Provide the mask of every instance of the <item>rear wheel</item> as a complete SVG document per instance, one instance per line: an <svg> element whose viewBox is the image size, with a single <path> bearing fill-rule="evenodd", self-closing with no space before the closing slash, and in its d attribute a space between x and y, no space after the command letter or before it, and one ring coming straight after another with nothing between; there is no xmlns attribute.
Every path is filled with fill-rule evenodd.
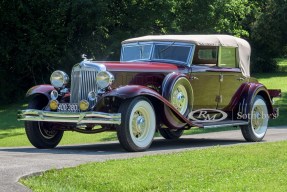
<svg viewBox="0 0 287 192"><path fill-rule="evenodd" d="M180 129L181 130L173 130L166 128L160 128L158 129L162 137L164 137L166 139L170 140L179 139L182 135L184 130Z"/></svg>
<svg viewBox="0 0 287 192"><path fill-rule="evenodd" d="M246 141L254 142L261 141L264 137L267 131L269 117L268 115L268 111L266 103L262 96L256 96L253 102L249 116L250 116L249 124L240 127L241 129L242 134Z"/></svg>
<svg viewBox="0 0 287 192"><path fill-rule="evenodd" d="M26 121L25 124L25 128L26 134L31 144L37 148L41 149L52 148L56 147L59 143L61 140L63 135L63 131L53 129L53 123L47 122ZM34 98L29 102L28 109L35 109L42 110L47 104L47 99L40 96L37 96Z"/></svg>
<svg viewBox="0 0 287 192"><path fill-rule="evenodd" d="M151 103L147 98L143 97L136 97L136 98L128 100L121 104L119 111L122 115L121 119L122 119L121 125L117 127L117 135L120 143L125 150L135 152L143 151L149 148L152 142L155 133L156 127L156 120L155 113L153 107Z"/></svg>

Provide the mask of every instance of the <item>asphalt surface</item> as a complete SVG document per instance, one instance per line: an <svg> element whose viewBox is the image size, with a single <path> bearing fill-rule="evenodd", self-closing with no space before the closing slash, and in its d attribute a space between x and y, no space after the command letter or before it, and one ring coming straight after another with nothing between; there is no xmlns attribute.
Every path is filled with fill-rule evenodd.
<svg viewBox="0 0 287 192"><path fill-rule="evenodd" d="M224 146L242 144L253 144L251 143L245 142L239 129L234 131L219 132L195 135L183 136L180 140L174 141L170 141L159 138L155 139L149 151L137 153L128 153L123 150L118 142L109 142L85 145L60 146L55 149L40 150L32 147L0 148L0 192L31 191L17 182L21 177L28 176L54 168L58 169L66 167L71 167L89 162L104 161L111 159L119 159L137 157L149 155L178 152L188 150L192 150L214 146ZM269 128L263 142L274 142L276 141L287 140L287 127L282 127L280 128Z"/></svg>

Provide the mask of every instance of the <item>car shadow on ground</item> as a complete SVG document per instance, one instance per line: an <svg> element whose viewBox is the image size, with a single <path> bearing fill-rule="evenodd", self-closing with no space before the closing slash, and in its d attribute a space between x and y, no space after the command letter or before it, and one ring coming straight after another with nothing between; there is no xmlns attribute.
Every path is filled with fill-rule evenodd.
<svg viewBox="0 0 287 192"><path fill-rule="evenodd" d="M63 146L59 146L54 149L38 149L31 147L7 148L0 148L0 151L11 152L15 152L35 154L35 153L39 154L43 153L50 154L70 154L93 155L109 155L116 154L127 153L116 140L113 142L109 142L93 144L77 145ZM223 146L230 145L248 143L242 139L213 139L199 138L201 139L195 138L182 138L178 140L167 140L160 138L156 138L153 142L151 146L147 151L141 153L146 153L150 152L152 153L174 151L189 150L193 149L210 147L215 146Z"/></svg>

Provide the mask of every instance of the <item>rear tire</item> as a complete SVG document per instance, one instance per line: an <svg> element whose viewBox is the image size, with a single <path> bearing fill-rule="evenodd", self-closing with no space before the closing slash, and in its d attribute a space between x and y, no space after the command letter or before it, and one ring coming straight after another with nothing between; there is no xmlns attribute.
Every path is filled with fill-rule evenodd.
<svg viewBox="0 0 287 192"><path fill-rule="evenodd" d="M267 131L268 125L268 111L266 103L263 97L262 97L258 95L254 99L251 109L250 114L249 114L251 118L248 125L240 126L242 134L246 141L252 142L256 142L261 141L264 137Z"/></svg>
<svg viewBox="0 0 287 192"><path fill-rule="evenodd" d="M173 131L173 130L166 128L160 128L158 129L162 137L166 138L164 139L172 140L179 139L182 135L184 130L181 129Z"/></svg>
<svg viewBox="0 0 287 192"><path fill-rule="evenodd" d="M47 122L26 121L25 124L25 128L26 134L31 144L35 147L41 149L55 148L59 143L61 140L63 135L63 131L53 129L53 123ZM47 99L42 97L43 96L36 96L29 102L28 109L35 109L42 110L47 104Z"/></svg>
<svg viewBox="0 0 287 192"><path fill-rule="evenodd" d="M147 98L143 97L136 97L136 98L128 100L121 104L119 111L121 114L121 118L122 120L121 125L117 126L117 135L120 143L125 150L132 152L137 152L144 151L149 148L153 140L156 128L156 118L155 113L153 107L151 103Z"/></svg>

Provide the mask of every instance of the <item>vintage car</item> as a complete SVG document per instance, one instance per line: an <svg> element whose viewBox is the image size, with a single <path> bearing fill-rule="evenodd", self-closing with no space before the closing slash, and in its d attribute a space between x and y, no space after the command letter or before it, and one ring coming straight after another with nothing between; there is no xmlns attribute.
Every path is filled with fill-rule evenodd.
<svg viewBox="0 0 287 192"><path fill-rule="evenodd" d="M82 62L73 66L71 74L71 81L69 85L69 77L65 72L57 70L50 77L51 85L39 85L31 88L27 93L27 97L31 97L28 108L18 112L18 119L25 121L26 134L32 145L38 148L55 148L61 140L64 131L75 131L88 134L97 133L105 131L116 131L120 143L126 151L143 151L149 148L157 130L165 139L177 139L182 135L183 131L194 127L207 128L230 126L240 127L246 141L261 141L265 135L268 125L268 120L277 116L276 109L272 105L272 99L281 95L281 90L269 90L254 78L250 77L250 57L251 51L249 43L242 39L227 35L160 35L158 36L147 36L129 39L122 42L120 62L95 61L84 58Z"/></svg>

